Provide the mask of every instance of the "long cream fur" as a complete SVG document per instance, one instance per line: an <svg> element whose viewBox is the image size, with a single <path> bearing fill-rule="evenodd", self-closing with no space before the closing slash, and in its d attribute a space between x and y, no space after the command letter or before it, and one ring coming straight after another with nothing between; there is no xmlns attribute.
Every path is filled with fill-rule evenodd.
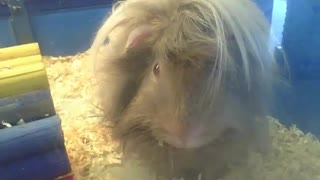
<svg viewBox="0 0 320 180"><path fill-rule="evenodd" d="M202 107L204 116L215 108L213 107L217 101L213 101L219 91L224 89L226 84L231 87L235 81L240 87L240 91L247 91L243 94L252 94L253 104L253 111L256 110L254 105L261 106L265 106L268 100L277 67L273 55L273 47L274 43L269 42L274 40L270 34L270 27L266 19L263 14L255 4L249 0L127 0L125 1L119 1L115 4L111 13L103 23L96 35L91 50L91 56L94 61L96 70L108 71L109 72L101 72L116 78L111 80L116 82L109 82L107 89L111 92L112 96L120 96L119 89L127 86L123 85L128 82L129 77L118 76L111 68L103 68L108 65L110 59L114 60L125 55L129 47L135 44L134 41L139 34L147 33L150 35L144 40L150 42L156 57L168 58L169 51L178 52L182 50L186 51L188 44L197 43L215 45L210 49L197 49L197 54L202 54L205 56L212 54L216 57L214 65L207 83L207 87L200 101L206 101L205 107ZM203 29L197 28L200 26L215 32L211 37L203 33ZM265 115L265 112L252 112L252 116L259 115ZM112 112L114 104L108 104L106 109ZM191 55L186 55L182 59L192 60L192 52ZM178 8L191 8L178 13ZM239 51L230 51L235 45ZM257 133L253 136L260 134L259 129L255 129ZM109 97L103 100L108 101L113 97ZM118 83L118 86L112 86L112 83ZM188 13L187 19L183 13ZM233 81L225 83L227 79ZM249 120L245 123L254 123ZM236 93L238 96L243 92ZM239 122L240 126L244 122ZM186 36L189 42L186 42ZM258 111L261 107L257 107ZM246 98L239 98L242 100Z"/></svg>
<svg viewBox="0 0 320 180"><path fill-rule="evenodd" d="M220 88L227 68L234 68L235 64L235 58L228 52L228 34L233 34L236 43L240 49L243 72L247 83L248 89L252 88L252 76L260 76L260 81L265 83L273 77L269 67L274 67L273 54L273 43L270 43L270 36L269 25L262 12L258 9L254 3L249 0L161 0L157 1L135 0L128 0L124 1L118 1L114 6L111 14L98 32L92 45L91 53L94 60L101 59L97 57L101 49L103 49L106 40L109 40L109 44L113 45L113 39L124 38L128 37L118 37L116 31L119 27L127 30L132 31L134 27L149 24L156 30L165 29L170 20L170 16L174 16L175 9L181 4L188 3L194 3L198 9L207 20L202 24L210 29L215 29L215 36L210 39L206 39L195 32L184 32L192 36L200 41L207 41L216 42L217 46L217 67L215 67L215 71L212 75L208 85L208 96L213 96L216 91ZM184 41L174 42L181 46L184 46ZM168 17L168 19L153 20L158 17ZM167 47L157 47L159 51L163 51ZM124 53L124 49L119 48L119 54ZM195 13L193 19L199 19ZM106 54L101 53L102 57ZM271 44L272 48L267 46ZM255 74L251 73L256 70ZM216 21L209 21L213 19Z"/></svg>

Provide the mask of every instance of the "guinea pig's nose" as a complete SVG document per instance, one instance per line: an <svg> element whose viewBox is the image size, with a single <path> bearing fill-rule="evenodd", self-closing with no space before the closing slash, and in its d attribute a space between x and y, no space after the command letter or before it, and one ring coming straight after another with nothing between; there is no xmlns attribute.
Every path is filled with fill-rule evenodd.
<svg viewBox="0 0 320 180"><path fill-rule="evenodd" d="M165 130L172 136L173 136L181 141L185 141L187 138L190 131L190 125L188 123L181 121L177 121L179 122L172 122L166 125Z"/></svg>
<svg viewBox="0 0 320 180"><path fill-rule="evenodd" d="M189 130L190 128L188 124L184 123L180 123L176 130L176 135L180 140L184 142L185 141L186 141L190 130Z"/></svg>
<svg viewBox="0 0 320 180"><path fill-rule="evenodd" d="M174 122L172 121L167 123L164 127L165 139L166 142L178 148L197 148L201 146L202 145L207 144L210 140L211 142L211 136L206 135L207 131L207 129L205 126L192 123L189 123L181 121L176 121Z"/></svg>

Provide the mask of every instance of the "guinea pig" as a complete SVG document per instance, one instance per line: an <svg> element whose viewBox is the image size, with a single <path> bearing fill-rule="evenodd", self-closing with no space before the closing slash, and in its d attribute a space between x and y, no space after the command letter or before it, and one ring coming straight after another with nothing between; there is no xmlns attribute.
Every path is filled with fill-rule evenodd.
<svg viewBox="0 0 320 180"><path fill-rule="evenodd" d="M189 179L213 180L223 176L229 170L230 166L237 164L244 167L247 155L252 150L267 152L269 144L268 123L265 118L268 114L273 92L273 85L276 78L276 64L270 46L270 27L264 15L255 4L249 0L160 0L156 1L142 0L127 0L114 3L112 11L97 33L91 48L92 57L99 82L99 96L105 119L113 123L112 134L114 139L122 143L124 161L135 158L140 160L160 177L167 179L183 177Z"/></svg>

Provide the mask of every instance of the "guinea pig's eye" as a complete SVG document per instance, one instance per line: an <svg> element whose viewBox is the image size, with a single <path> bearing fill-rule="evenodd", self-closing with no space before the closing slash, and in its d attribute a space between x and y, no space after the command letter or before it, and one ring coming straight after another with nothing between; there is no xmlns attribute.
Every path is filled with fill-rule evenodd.
<svg viewBox="0 0 320 180"><path fill-rule="evenodd" d="M159 64L155 64L155 65L153 69L153 73L157 76L158 76L160 72L160 68Z"/></svg>

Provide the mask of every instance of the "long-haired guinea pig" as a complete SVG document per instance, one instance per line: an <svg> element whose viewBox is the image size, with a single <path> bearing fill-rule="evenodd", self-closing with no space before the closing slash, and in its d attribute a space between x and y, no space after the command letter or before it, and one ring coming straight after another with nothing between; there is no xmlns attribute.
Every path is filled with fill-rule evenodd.
<svg viewBox="0 0 320 180"><path fill-rule="evenodd" d="M175 177L195 178L201 175L202 179L211 180L221 176L228 171L229 165L241 164L251 149L268 150L268 123L265 119L269 112L269 108L276 71L276 66L270 46L269 25L263 14L255 4L248 0L127 0L115 3L111 13L98 32L92 46L91 50L100 84L100 98L105 118L115 124L112 130L114 139L122 143L124 159L137 158L141 160L159 175L170 178Z"/></svg>

